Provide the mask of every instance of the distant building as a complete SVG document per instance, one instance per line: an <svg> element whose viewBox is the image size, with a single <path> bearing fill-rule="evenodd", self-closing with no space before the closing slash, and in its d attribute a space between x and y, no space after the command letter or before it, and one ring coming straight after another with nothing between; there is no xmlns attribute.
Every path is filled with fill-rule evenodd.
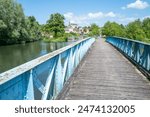
<svg viewBox="0 0 150 117"><path fill-rule="evenodd" d="M70 32L75 33L81 34L83 30L82 31L82 27L80 27L76 24L74 23L70 23L68 24L70 25L66 26L65 31L67 33L72 33Z"/></svg>
<svg viewBox="0 0 150 117"><path fill-rule="evenodd" d="M88 34L89 32L89 28L87 27L82 27L77 25L79 24L71 23L69 21L69 25L67 27L66 25L65 32L68 33L72 33L70 32L75 33L77 33L83 35L84 34Z"/></svg>

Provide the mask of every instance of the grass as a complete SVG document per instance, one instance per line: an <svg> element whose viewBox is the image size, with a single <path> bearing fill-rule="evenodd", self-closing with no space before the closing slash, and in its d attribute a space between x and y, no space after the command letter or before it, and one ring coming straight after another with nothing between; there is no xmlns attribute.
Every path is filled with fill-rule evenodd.
<svg viewBox="0 0 150 117"><path fill-rule="evenodd" d="M53 42L53 43L60 42L67 42L68 40L68 38L73 37L76 39L79 37L79 34L73 33L64 33L61 37L60 35L57 37L50 38L46 37L43 37L43 41L48 43Z"/></svg>
<svg viewBox="0 0 150 117"><path fill-rule="evenodd" d="M67 38L65 37L58 37L56 38L44 38L44 40L43 41L48 43L51 42L55 43L58 42L67 42Z"/></svg>

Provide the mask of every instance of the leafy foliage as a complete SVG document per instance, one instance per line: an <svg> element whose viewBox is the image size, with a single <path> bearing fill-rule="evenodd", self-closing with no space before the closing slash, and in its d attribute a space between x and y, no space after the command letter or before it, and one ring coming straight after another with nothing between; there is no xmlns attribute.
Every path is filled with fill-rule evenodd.
<svg viewBox="0 0 150 117"><path fill-rule="evenodd" d="M104 27L102 29L102 35L111 36L124 36L125 34L124 26L122 25L120 25L115 22L109 22L105 23Z"/></svg>
<svg viewBox="0 0 150 117"><path fill-rule="evenodd" d="M142 41L144 39L145 39L146 36L144 30L142 28L142 23L139 19L135 21L130 23L126 26L126 37L128 37L128 38L137 40Z"/></svg>
<svg viewBox="0 0 150 117"><path fill-rule="evenodd" d="M0 45L3 44L9 44L18 43L22 41L32 41L36 39L39 39L40 35L39 27L40 27L38 23L37 23L35 19L34 21L30 20L30 17L25 17L23 10L21 5L19 4L14 0L0 0ZM32 25L33 24L35 25Z"/></svg>
<svg viewBox="0 0 150 117"><path fill-rule="evenodd" d="M129 23L128 25L124 26L122 24L120 25L115 22L106 22L103 28L102 29L102 35L109 36L115 36L126 37L132 39L146 42L150 42L150 18L148 18L144 19L143 21L141 21L138 19L134 21Z"/></svg>
<svg viewBox="0 0 150 117"><path fill-rule="evenodd" d="M64 29L65 27L64 22L64 18L65 20L64 16L58 13L54 14L51 14L50 18L47 22L46 26L45 27L46 29L45 30L53 33L53 36L55 37L62 36L60 35L64 34L65 30Z"/></svg>
<svg viewBox="0 0 150 117"><path fill-rule="evenodd" d="M91 24L90 29L89 27L90 30L89 35L92 36L98 36L100 34L100 30L99 26L95 24Z"/></svg>
<svg viewBox="0 0 150 117"><path fill-rule="evenodd" d="M145 31L146 40L150 42L150 18L147 18L143 20L142 26L144 33Z"/></svg>

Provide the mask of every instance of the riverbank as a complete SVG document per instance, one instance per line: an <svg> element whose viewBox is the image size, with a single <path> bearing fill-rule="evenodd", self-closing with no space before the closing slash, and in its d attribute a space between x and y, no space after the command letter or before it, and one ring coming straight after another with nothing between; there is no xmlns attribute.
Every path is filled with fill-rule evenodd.
<svg viewBox="0 0 150 117"><path fill-rule="evenodd" d="M42 38L44 38L43 41L48 43L52 42L53 43L60 42L64 42L73 41L79 39L79 36L81 35L74 33L66 33L61 36L53 38L55 37L51 38L45 37Z"/></svg>
<svg viewBox="0 0 150 117"><path fill-rule="evenodd" d="M0 46L5 46L12 45L21 44L32 43L37 41L41 41L43 39L36 39L25 41L26 40L22 41L11 41L11 38L10 40L6 42L2 40L0 40Z"/></svg>
<svg viewBox="0 0 150 117"><path fill-rule="evenodd" d="M57 38L44 38L43 41L48 43L53 42L53 43L56 42L54 43L59 42L67 42L69 40L67 38L63 37L59 37Z"/></svg>

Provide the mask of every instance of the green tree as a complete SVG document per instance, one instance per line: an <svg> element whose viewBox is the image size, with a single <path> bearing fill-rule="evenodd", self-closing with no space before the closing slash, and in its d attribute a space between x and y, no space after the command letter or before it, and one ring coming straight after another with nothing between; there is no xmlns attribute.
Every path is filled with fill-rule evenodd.
<svg viewBox="0 0 150 117"><path fill-rule="evenodd" d="M0 20L0 38L3 38L6 36L4 35L7 28L7 25L2 21L4 20ZM1 40L2 39L0 39L0 40Z"/></svg>
<svg viewBox="0 0 150 117"><path fill-rule="evenodd" d="M7 0L3 1L5 0L0 0L0 18L2 26L1 27L1 34L0 41L2 41L2 43L6 43L4 42L7 41L6 39L10 38L12 34L12 31L14 30L12 30L14 26L13 22L15 21L14 19L15 15L13 11L14 9L13 5L13 1L11 0Z"/></svg>
<svg viewBox="0 0 150 117"><path fill-rule="evenodd" d="M90 29L89 35L92 36L96 36L100 35L100 30L99 26L95 24L91 24Z"/></svg>
<svg viewBox="0 0 150 117"><path fill-rule="evenodd" d="M29 33L29 38L30 40L28 41L39 40L41 37L41 28L39 24L36 20L34 16L29 16L26 20L28 35Z"/></svg>
<svg viewBox="0 0 150 117"><path fill-rule="evenodd" d="M119 36L122 37L120 36L124 37L125 35L125 29L123 25L119 25L118 23L114 22L109 22L109 21L105 23L103 28L102 29L102 35L109 36Z"/></svg>
<svg viewBox="0 0 150 117"><path fill-rule="evenodd" d="M50 18L47 22L46 27L47 29L46 30L51 32L55 35L52 36L57 37L61 35L64 34L65 30L63 29L65 29L64 20L65 19L64 16L58 13L54 14L51 14Z"/></svg>
<svg viewBox="0 0 150 117"><path fill-rule="evenodd" d="M146 38L150 43L150 18L145 18L142 23L143 31L145 32Z"/></svg>
<svg viewBox="0 0 150 117"><path fill-rule="evenodd" d="M40 24L39 26L38 22L34 21L34 26L31 26L31 22L33 22L29 20L31 19L26 18L23 11L22 6L15 1L17 0L0 0L0 45L3 44L7 44L18 43L22 41L25 41L39 39L40 36L38 35L40 34L39 32Z"/></svg>
<svg viewBox="0 0 150 117"><path fill-rule="evenodd" d="M129 23L126 27L126 37L130 38L131 39L142 41L146 38L146 36L144 31L142 27L142 22L138 19L139 20L135 20L134 22Z"/></svg>

